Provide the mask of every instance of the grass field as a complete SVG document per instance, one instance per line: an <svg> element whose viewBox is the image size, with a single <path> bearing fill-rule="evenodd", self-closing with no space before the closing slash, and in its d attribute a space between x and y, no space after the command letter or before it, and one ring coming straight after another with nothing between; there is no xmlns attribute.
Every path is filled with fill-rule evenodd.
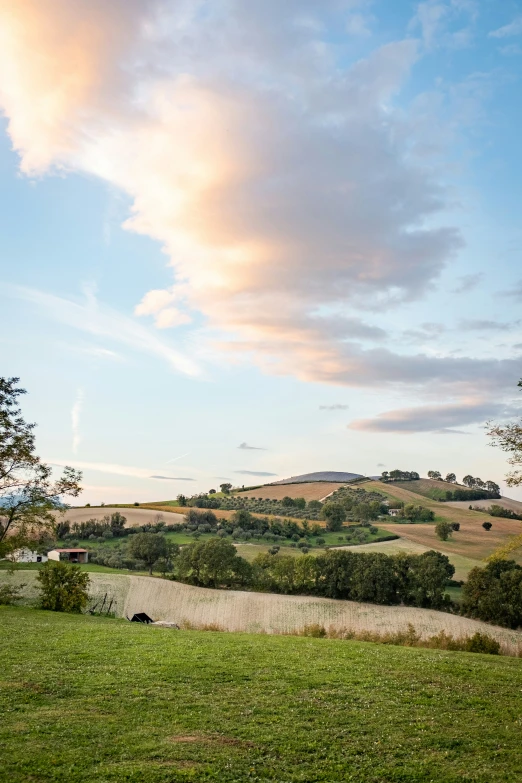
<svg viewBox="0 0 522 783"><path fill-rule="evenodd" d="M467 501L453 501L448 503L448 505L458 508L468 508L470 504L475 508L487 509L493 505L499 505L504 508L511 510L518 514L522 514L522 501L518 501L510 498L502 497L500 499Z"/></svg>
<svg viewBox="0 0 522 783"><path fill-rule="evenodd" d="M522 633L490 625L449 613L402 606L387 606L336 600L307 596L295 596L228 590L211 590L153 577L113 574L91 573L90 592L92 596L108 596L108 601L113 600L113 610L118 617L130 617L137 612L145 612L154 620L181 624L186 623L198 627L213 625L230 632L275 633L299 633L305 625L316 624L335 631L374 632L381 634L407 630L408 624L412 624L423 639L432 636L443 630L456 637L471 636L477 631L492 635L501 643L505 651L515 655L522 647ZM17 571L13 576L0 571L0 584L24 584L24 605L35 605L38 595L35 571Z"/></svg>
<svg viewBox="0 0 522 783"><path fill-rule="evenodd" d="M0 689L3 717L0 725L1 779L13 783L52 781L56 783L187 783L196 781L306 783L352 781L356 783L514 783L522 778L522 747L520 740L522 705L522 660L479 655L393 647L334 640L171 631L112 620L0 607L2 670Z"/></svg>

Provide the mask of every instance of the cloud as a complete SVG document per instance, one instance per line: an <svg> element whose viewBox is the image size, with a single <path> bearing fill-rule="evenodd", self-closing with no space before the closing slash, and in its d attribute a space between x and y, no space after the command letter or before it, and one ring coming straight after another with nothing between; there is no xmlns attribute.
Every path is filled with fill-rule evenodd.
<svg viewBox="0 0 522 783"><path fill-rule="evenodd" d="M158 475L151 475L150 478L153 479L160 480L181 481L194 481L196 480L192 478L180 477L173 477Z"/></svg>
<svg viewBox="0 0 522 783"><path fill-rule="evenodd" d="M466 331L508 331L519 326L520 322L519 321L512 323L499 322L486 319L471 319L467 320L462 320L459 324L459 329Z"/></svg>
<svg viewBox="0 0 522 783"><path fill-rule="evenodd" d="M279 474L275 473L274 473L259 471L239 470L237 470L233 473L244 475L258 476L262 477L267 476L276 476Z"/></svg>
<svg viewBox="0 0 522 783"><path fill-rule="evenodd" d="M238 447L239 449L244 450L266 450L265 448L261 447L257 447L249 445L245 442L242 442Z"/></svg>
<svg viewBox="0 0 522 783"><path fill-rule="evenodd" d="M522 16L518 16L513 21L508 24L490 32L488 37L499 38L503 38L522 34Z"/></svg>
<svg viewBox="0 0 522 783"><path fill-rule="evenodd" d="M505 406L485 401L472 401L465 403L424 406L394 410L380 414L376 418L356 420L347 425L350 429L369 432L407 434L423 432L432 432L445 434L454 433L464 434L457 427L483 423L493 416L503 415L508 410Z"/></svg>
<svg viewBox="0 0 522 783"><path fill-rule="evenodd" d="M424 44L427 49L432 49L438 46L443 46L455 49L466 47L470 44L472 32L469 22L474 20L476 13L476 4L470 0L451 0L447 2L440 0L426 0L417 5L416 13L410 23L410 30L420 28ZM465 15L465 26L455 30L449 29L461 16Z"/></svg>
<svg viewBox="0 0 522 783"><path fill-rule="evenodd" d="M515 299L517 301L522 301L522 280L521 280L514 284L512 288L501 291L501 295Z"/></svg>
<svg viewBox="0 0 522 783"><path fill-rule="evenodd" d="M84 304L31 288L3 283L2 290L12 297L37 305L53 320L112 342L120 343L133 350L156 356L167 363L170 367L186 375L195 376L199 374L199 369L194 361L173 348L154 333L132 319L108 307L91 300Z"/></svg>
<svg viewBox="0 0 522 783"><path fill-rule="evenodd" d="M458 278L459 283L451 292L455 294L466 293L472 290L477 287L483 278L483 273L475 273L462 276Z"/></svg>
<svg viewBox="0 0 522 783"><path fill-rule="evenodd" d="M384 463L379 463L378 462L377 467L386 467Z"/></svg>
<svg viewBox="0 0 522 783"><path fill-rule="evenodd" d="M125 228L159 241L173 266L173 286L147 292L135 310L139 318L153 317L158 328L186 325L195 319L214 349L244 356L269 372L288 373L310 381L354 383L351 355L358 353L358 341L382 341L387 333L355 316L359 308L377 311L423 296L463 243L457 229L440 224L450 196L431 168L409 155L416 127L394 103L418 58L418 43L411 38L389 42L355 62L348 47L334 42L336 33L365 11L365 4L342 0L242 3L237 0L217 0L202 11L195 1L92 0L87 7L78 0L26 0L22 5L0 0L2 60L0 67L0 100L8 120L8 131L25 173L34 177L51 170L77 171L98 177L128 196L132 205ZM148 335L146 348L189 373L187 362L162 341L153 345ZM363 30L360 18L351 22Z"/></svg>
<svg viewBox="0 0 522 783"><path fill-rule="evenodd" d="M51 458L44 460L52 465L63 467L69 465L80 470L94 471L107 474L126 476L138 479L165 479L181 481L193 481L196 479L188 478L180 478L166 477L159 475L151 475L152 471L149 469L110 463L93 462L72 460L63 460Z"/></svg>
<svg viewBox="0 0 522 783"><path fill-rule="evenodd" d="M346 410L350 407L349 406L344 404L333 404L329 405L321 405L319 406L319 410Z"/></svg>
<svg viewBox="0 0 522 783"><path fill-rule="evenodd" d="M77 391L76 398L71 410L71 421L73 438L72 443L72 450L73 454L76 454L81 440L80 431L80 415L83 407L84 397L83 389L79 388Z"/></svg>

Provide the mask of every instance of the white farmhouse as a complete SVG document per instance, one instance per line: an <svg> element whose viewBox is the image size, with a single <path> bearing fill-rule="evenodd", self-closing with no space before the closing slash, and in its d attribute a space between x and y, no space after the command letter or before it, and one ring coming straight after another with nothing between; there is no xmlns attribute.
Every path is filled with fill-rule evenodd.
<svg viewBox="0 0 522 783"><path fill-rule="evenodd" d="M393 517L398 517L400 514L402 510L402 509L395 508L391 508L389 509L388 510L388 514Z"/></svg>
<svg viewBox="0 0 522 783"><path fill-rule="evenodd" d="M13 562L22 563L45 563L48 559L47 555L39 553L28 548L20 548L7 555L7 558Z"/></svg>

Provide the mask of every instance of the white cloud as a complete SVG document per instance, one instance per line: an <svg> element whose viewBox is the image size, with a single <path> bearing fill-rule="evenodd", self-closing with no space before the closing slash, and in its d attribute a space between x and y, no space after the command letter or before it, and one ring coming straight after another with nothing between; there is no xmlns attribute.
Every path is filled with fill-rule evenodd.
<svg viewBox="0 0 522 783"><path fill-rule="evenodd" d="M489 33L489 37L498 38L503 38L522 34L522 16L517 17L511 22L506 25L494 30Z"/></svg>
<svg viewBox="0 0 522 783"><path fill-rule="evenodd" d="M81 440L80 429L80 415L82 411L84 399L84 391L80 387L77 391L76 398L71 410L71 421L73 438L72 443L72 450L73 454L76 454Z"/></svg>
<svg viewBox="0 0 522 783"><path fill-rule="evenodd" d="M65 460L49 458L44 461L53 465L62 467L68 465L83 471L93 471L105 474L125 476L140 479L166 479L180 481L195 481L191 478L186 478L166 477L157 472L153 469L149 469L110 463L70 460Z"/></svg>
<svg viewBox="0 0 522 783"><path fill-rule="evenodd" d="M31 303L39 307L53 320L111 342L121 343L129 349L158 357L174 369L186 375L195 376L199 374L199 368L193 360L173 348L154 333L132 319L106 306L90 301L85 304L81 304L68 299L34 289L3 283L3 291L11 296Z"/></svg>

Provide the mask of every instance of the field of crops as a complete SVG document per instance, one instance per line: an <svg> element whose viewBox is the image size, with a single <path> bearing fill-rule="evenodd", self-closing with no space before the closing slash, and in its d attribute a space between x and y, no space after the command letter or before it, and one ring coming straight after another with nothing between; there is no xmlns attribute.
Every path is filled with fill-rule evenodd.
<svg viewBox="0 0 522 783"><path fill-rule="evenodd" d="M165 621L181 624L185 621L194 626L217 625L224 630L238 632L290 633L300 631L305 625L314 624L338 630L369 631L383 633L406 629L410 622L423 637L433 636L443 630L455 636L471 635L480 629L494 636L507 648L514 650L522 643L522 633L499 628L455 615L436 611L397 606L383 606L303 596L293 596L237 591L213 590L195 587L163 579L138 576L91 574L91 595L103 598L106 594L109 600L113 599L117 615L129 617L138 612L145 612L156 621ZM28 586L25 591L35 600L35 572L18 570L13 576L0 572L0 583L9 579L11 584L25 582Z"/></svg>
<svg viewBox="0 0 522 783"><path fill-rule="evenodd" d="M502 497L500 499L490 500L460 501L452 501L447 504L456 508L468 508L470 504L475 508L487 509L493 505L498 505L502 507L513 511L518 514L522 514L522 501L515 500L510 498Z"/></svg>
<svg viewBox="0 0 522 783"><path fill-rule="evenodd" d="M71 524L85 522L93 518L101 520L104 516L109 515L117 511L121 513L127 519L126 527L140 526L150 524L155 522L158 514L162 514L163 518L167 524L178 524L183 522L183 514L172 513L168 516L157 508L144 508L113 506L104 506L102 507L74 507L67 510L64 515L60 514L60 519L68 520Z"/></svg>
<svg viewBox="0 0 522 783"><path fill-rule="evenodd" d="M293 498L305 498L307 501L312 500L321 500L342 486L342 483L326 482L312 482L308 483L278 485L272 486L268 485L260 488L239 493L239 497L266 498L279 500L286 496Z"/></svg>

